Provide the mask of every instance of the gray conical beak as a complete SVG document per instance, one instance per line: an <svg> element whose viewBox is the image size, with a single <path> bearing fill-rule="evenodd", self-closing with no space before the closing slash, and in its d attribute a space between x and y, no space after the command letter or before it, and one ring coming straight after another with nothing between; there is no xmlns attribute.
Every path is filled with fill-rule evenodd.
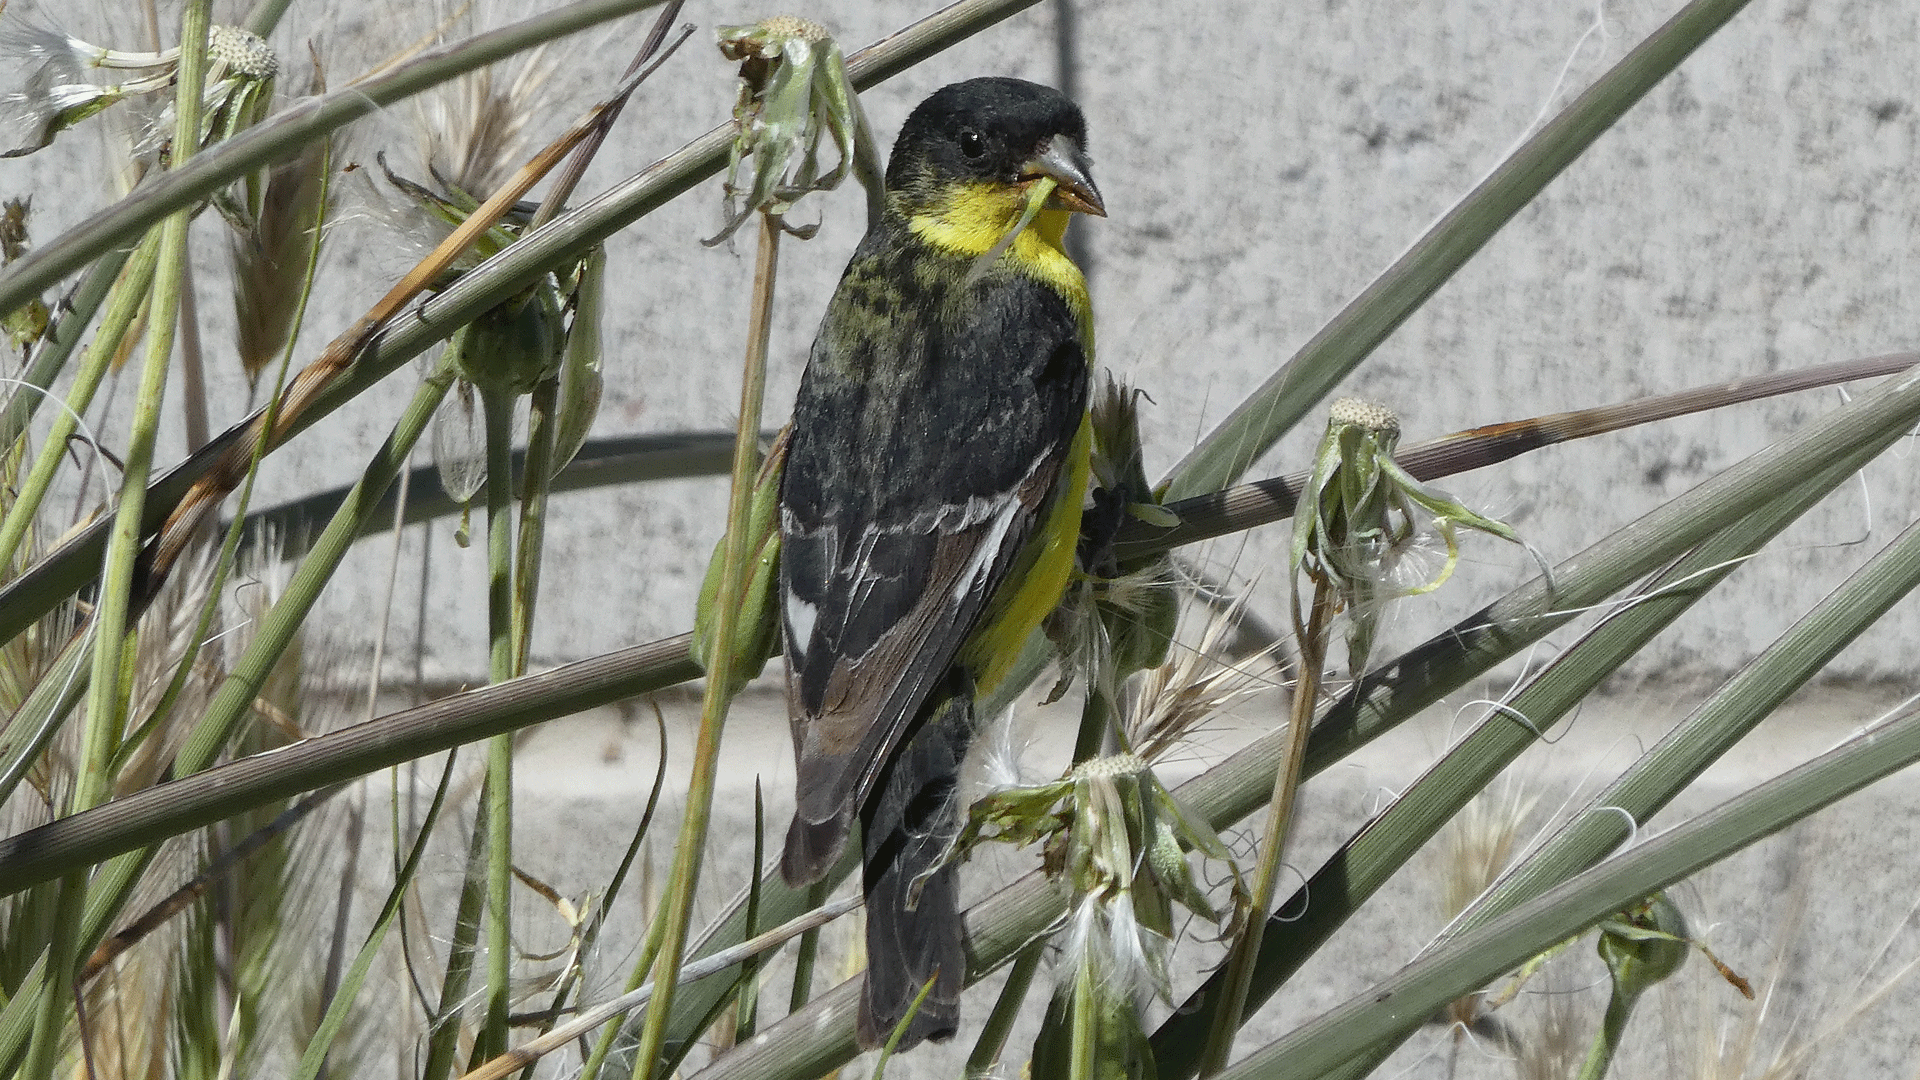
<svg viewBox="0 0 1920 1080"><path fill-rule="evenodd" d="M1056 180L1057 186L1047 204L1050 209L1061 209L1104 217L1106 213L1102 199L1090 176L1087 158L1071 137L1057 134L1032 158L1022 166L1021 179L1035 179L1043 176Z"/></svg>

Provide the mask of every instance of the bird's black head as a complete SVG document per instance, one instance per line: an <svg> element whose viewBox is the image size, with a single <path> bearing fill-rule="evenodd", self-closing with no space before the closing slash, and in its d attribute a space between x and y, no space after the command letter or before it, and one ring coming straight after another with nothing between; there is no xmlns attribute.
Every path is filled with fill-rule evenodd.
<svg viewBox="0 0 1920 1080"><path fill-rule="evenodd" d="M913 208L931 206L948 197L956 184L981 183L1016 187L1045 175L1059 183L1055 199L1061 208L1104 215L1103 204L1090 176L1085 123L1079 107L1057 90L1014 78L988 76L946 86L925 99L908 118L895 145L886 178L888 190Z"/></svg>

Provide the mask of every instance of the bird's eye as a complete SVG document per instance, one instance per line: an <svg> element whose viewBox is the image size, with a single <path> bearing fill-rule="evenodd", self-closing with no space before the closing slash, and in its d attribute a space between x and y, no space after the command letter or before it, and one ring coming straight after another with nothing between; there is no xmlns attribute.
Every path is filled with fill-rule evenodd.
<svg viewBox="0 0 1920 1080"><path fill-rule="evenodd" d="M985 140L978 131L966 130L961 133L959 144L963 154L970 158L978 158L984 154L986 149Z"/></svg>

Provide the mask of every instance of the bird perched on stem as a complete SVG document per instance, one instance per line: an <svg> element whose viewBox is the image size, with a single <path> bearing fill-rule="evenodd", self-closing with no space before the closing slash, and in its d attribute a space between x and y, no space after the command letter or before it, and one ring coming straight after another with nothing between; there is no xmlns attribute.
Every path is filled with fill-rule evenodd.
<svg viewBox="0 0 1920 1080"><path fill-rule="evenodd" d="M1071 213L1106 213L1089 171L1084 119L1075 104L1055 90L1012 78L982 78L945 87L918 105L902 129L887 170L885 207L848 264L815 341L797 399L781 492L781 597L790 717L797 758L797 807L782 858L783 877L794 886L815 882L840 858L856 817L862 826L868 965L857 1034L865 1047L880 1046L907 1017L899 1048L954 1034L965 963L953 870L944 857L958 826L958 772L974 730L972 702L1002 681L1026 640L1060 599L1072 567L1089 468L1088 386L1093 343L1086 280L1061 246Z"/></svg>

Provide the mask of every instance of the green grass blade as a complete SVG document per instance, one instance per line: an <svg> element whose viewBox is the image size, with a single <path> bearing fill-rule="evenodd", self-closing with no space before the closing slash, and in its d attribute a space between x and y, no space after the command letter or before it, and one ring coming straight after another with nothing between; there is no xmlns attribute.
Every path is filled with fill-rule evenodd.
<svg viewBox="0 0 1920 1080"><path fill-rule="evenodd" d="M0 805L4 805L19 782L28 772L66 716L75 708L86 691L91 651L92 635L90 629L71 636L60 654L42 675L21 705L0 729Z"/></svg>
<svg viewBox="0 0 1920 1080"><path fill-rule="evenodd" d="M1574 935L1596 921L1743 848L1920 759L1920 708L1909 705L1896 715L1838 747L1572 879L1428 953L1372 989L1261 1049L1222 1074L1223 1080L1318 1080L1404 1026L1407 1016L1425 1017L1445 1002L1479 988L1549 946Z"/></svg>
<svg viewBox="0 0 1920 1080"><path fill-rule="evenodd" d="M110 798L113 785L111 763L123 732L127 707L125 679L130 659L130 631L136 617L135 564L141 552L141 518L156 442L186 273L189 214L184 208L168 217L161 226L147 343L123 467L119 504L115 512L91 628L98 646L92 650L79 766L67 811L84 811ZM58 1064L76 968L89 883L86 874L75 872L62 881L54 934L48 945L46 977L39 985L40 1004L22 1073L29 1080L49 1080ZM187 3L182 16L180 65L176 77L174 151L177 162L185 163L197 140L201 94L207 67L206 42L210 19L210 0ZM60 448L48 447L42 458L56 457Z"/></svg>
<svg viewBox="0 0 1920 1080"><path fill-rule="evenodd" d="M252 171L296 155L301 148L351 122L453 78L550 41L663 2L659 0L584 0L468 39L430 50L380 75L315 98L301 100L196 159L191 165L168 172L50 243L27 254L0 273L0 312L10 311L118 245L130 244L146 229L172 212L194 206Z"/></svg>
<svg viewBox="0 0 1920 1080"><path fill-rule="evenodd" d="M1871 447L1823 468L1690 552L1647 588L1644 598L1584 636L1465 737L1315 872L1278 910L1290 913L1286 921L1273 920L1249 990L1249 1010L1268 998L1473 797L1619 667L1735 569L1743 556L1755 551L1847 479L1879 448ZM1154 1034L1156 1061L1162 1078L1193 1076L1199 1063L1190 1046L1207 1030L1217 978L1209 978Z"/></svg>
<svg viewBox="0 0 1920 1080"><path fill-rule="evenodd" d="M1920 583L1920 523L1908 528L1712 695L1590 803L1607 811L1582 813L1504 877L1457 922L1449 937L1477 926L1597 862L1631 836L1616 807L1643 824L1824 667L1828 661Z"/></svg>
<svg viewBox="0 0 1920 1080"><path fill-rule="evenodd" d="M19 379L23 385L14 386L4 411L0 416L0 446L10 445L25 431L85 331L132 254L133 248L119 248L109 251L89 267L85 276L68 299L60 305L61 313Z"/></svg>
<svg viewBox="0 0 1920 1080"><path fill-rule="evenodd" d="M450 754L414 842L401 866L380 912L332 999L326 1003L326 1010L313 1037L304 1049L294 1078L298 1080L314 1080L323 1068L334 1040L344 1026L388 931L401 911L445 801L454 773L457 754Z"/></svg>
<svg viewBox="0 0 1920 1080"><path fill-rule="evenodd" d="M305 622L305 617L365 522L368 514L402 469L454 378L450 368L444 365L422 383L391 434L367 466L353 496L341 508L289 582L283 596L260 625L254 639L210 701L176 758L176 774L196 773L211 764L254 699L273 666Z"/></svg>
<svg viewBox="0 0 1920 1080"><path fill-rule="evenodd" d="M53 418L47 439L0 526L0 566L12 565L39 512L40 506L68 451L68 444L109 370L123 340L143 306L152 283L159 253L160 233L157 229L144 240L126 264L126 270L113 294L101 327L85 354L62 409ZM28 390L15 399L40 397ZM100 523L102 538L108 522Z"/></svg>

